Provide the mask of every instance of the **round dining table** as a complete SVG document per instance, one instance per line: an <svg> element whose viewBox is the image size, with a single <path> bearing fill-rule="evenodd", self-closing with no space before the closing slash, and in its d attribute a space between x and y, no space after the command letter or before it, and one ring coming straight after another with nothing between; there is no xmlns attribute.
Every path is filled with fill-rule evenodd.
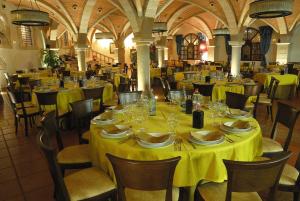
<svg viewBox="0 0 300 201"><path fill-rule="evenodd" d="M226 99L226 92L231 92L235 93L244 94L244 87L243 83L237 82L229 82L221 80L218 80L214 82L215 84L212 93L212 101L222 101ZM182 89L184 88L187 90L192 90L193 88L193 83L200 84L207 84L203 82L201 82L198 80L183 80L177 83L177 87L178 89Z"/></svg>
<svg viewBox="0 0 300 201"><path fill-rule="evenodd" d="M252 129L248 132L235 134L229 133L224 134L226 140L220 144L210 145L204 145L192 144L189 140L190 132L199 130L192 127L192 115L185 114L180 107L160 102L157 105L156 116L150 116L141 124L136 123L135 121L127 122L130 117L124 114L126 123L130 124L131 128L135 132L142 127L145 132L164 133L169 131L167 120L170 115L175 116L178 121L176 128L176 138L181 139L181 150L175 149L175 145L170 145L165 147L155 148L144 148L140 146L134 138L122 139L110 139L104 138L101 134L103 127L96 124L91 124L90 131L91 129L90 149L93 165L100 167L105 171L114 179L113 169L105 154L109 153L122 158L137 160L160 160L180 156L181 158L176 168L174 175L173 185L177 187L188 187L190 194L190 200L193 200L193 194L198 182L203 181L222 182L227 179L226 169L222 159L241 161L253 161L255 157L262 155L262 136L260 127L257 121L253 117L246 119L250 124ZM204 113L204 126L201 130L219 130L219 127L222 123L235 120L227 117L219 117L213 116L214 112L212 112L208 109L203 109ZM122 119L122 115L118 114L115 119L119 120Z"/></svg>

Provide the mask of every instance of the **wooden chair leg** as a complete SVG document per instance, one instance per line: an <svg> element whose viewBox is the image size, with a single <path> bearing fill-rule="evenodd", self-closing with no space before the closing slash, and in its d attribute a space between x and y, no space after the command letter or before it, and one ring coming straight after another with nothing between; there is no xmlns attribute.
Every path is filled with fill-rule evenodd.
<svg viewBox="0 0 300 201"><path fill-rule="evenodd" d="M293 195L293 201L300 201L300 199L299 192L294 192Z"/></svg>
<svg viewBox="0 0 300 201"><path fill-rule="evenodd" d="M19 121L18 123L18 119L19 118L15 117L15 131L17 136L18 132L18 125Z"/></svg>
<svg viewBox="0 0 300 201"><path fill-rule="evenodd" d="M25 130L25 136L28 136L28 119L26 118L24 118Z"/></svg>
<svg viewBox="0 0 300 201"><path fill-rule="evenodd" d="M270 113L271 117L272 122L273 120L273 113L272 106L269 106Z"/></svg>

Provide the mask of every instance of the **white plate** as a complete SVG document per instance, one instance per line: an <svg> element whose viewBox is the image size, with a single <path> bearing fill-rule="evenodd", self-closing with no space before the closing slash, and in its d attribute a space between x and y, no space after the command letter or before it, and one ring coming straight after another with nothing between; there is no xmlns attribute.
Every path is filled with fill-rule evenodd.
<svg viewBox="0 0 300 201"><path fill-rule="evenodd" d="M106 133L108 132L104 129L103 128L102 133L104 133L106 135L115 135L113 136L117 135L121 135L125 133L129 130L129 127L125 125L115 125L117 128L121 130L120 132L116 133ZM127 130L124 130L125 129Z"/></svg>
<svg viewBox="0 0 300 201"><path fill-rule="evenodd" d="M201 141L196 140L191 136L187 139L192 143L202 145L216 145L224 142L225 138L224 137L219 140L220 141L216 141L213 143L208 143Z"/></svg>
<svg viewBox="0 0 300 201"><path fill-rule="evenodd" d="M230 126L235 122L226 122L220 126L220 128L222 131L234 133L238 133L247 132L252 130L251 126L247 127L249 128L244 129L230 128Z"/></svg>
<svg viewBox="0 0 300 201"><path fill-rule="evenodd" d="M141 141L140 139L137 139L137 143L142 147L147 148L157 148L169 146L173 144L174 142L174 138L172 135L169 139L162 143L145 143L145 141Z"/></svg>
<svg viewBox="0 0 300 201"><path fill-rule="evenodd" d="M121 109L114 109L118 106L111 106L107 108L109 109L116 113L120 113L124 111L125 108Z"/></svg>
<svg viewBox="0 0 300 201"><path fill-rule="evenodd" d="M227 116L230 118L239 119L243 118L247 118L251 117L251 114L249 112L240 110L240 112L239 110L240 114L236 114L228 112L227 111Z"/></svg>
<svg viewBox="0 0 300 201"><path fill-rule="evenodd" d="M192 131L190 134L190 139L194 141L195 142L197 142L197 144L204 144L208 145L213 144L217 144L223 141L224 141L224 136L223 136L216 140L210 141L206 141L201 139L201 137L206 135L212 132L215 132L213 131L207 130L204 130L200 131Z"/></svg>
<svg viewBox="0 0 300 201"><path fill-rule="evenodd" d="M132 130L130 129L128 130L126 130L126 131L119 134L106 134L102 131L101 133L100 131L100 135L104 138L113 139L118 139L122 138L127 137L127 136L132 134Z"/></svg>
<svg viewBox="0 0 300 201"><path fill-rule="evenodd" d="M115 121L115 119L105 120L105 121L98 119L92 119L91 122L92 124L101 125L106 125L113 124Z"/></svg>

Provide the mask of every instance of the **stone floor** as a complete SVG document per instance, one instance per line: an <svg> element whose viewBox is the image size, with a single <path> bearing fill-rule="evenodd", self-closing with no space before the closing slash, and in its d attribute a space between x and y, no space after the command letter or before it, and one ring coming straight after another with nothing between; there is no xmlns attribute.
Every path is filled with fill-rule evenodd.
<svg viewBox="0 0 300 201"><path fill-rule="evenodd" d="M53 200L53 185L47 166L46 162L36 144L36 136L37 130L34 128L31 129L29 137L24 137L23 128L20 128L18 134L15 133L13 115L6 99L6 95L4 93L5 101L4 105L0 105L0 187L0 201L52 201ZM296 124L292 141L290 148L294 153L289 162L289 163L293 164L299 152L300 136L300 117ZM272 125L271 120L267 117L265 108L258 108L258 119L263 131L264 136L269 136ZM62 133L65 146L77 143L77 138L75 133L71 131ZM291 201L292 199L290 193L278 193L278 201ZM292 100L286 101L300 108L300 97L297 97ZM280 126L278 134L279 140L284 139L284 129ZM275 107L273 111L277 111Z"/></svg>

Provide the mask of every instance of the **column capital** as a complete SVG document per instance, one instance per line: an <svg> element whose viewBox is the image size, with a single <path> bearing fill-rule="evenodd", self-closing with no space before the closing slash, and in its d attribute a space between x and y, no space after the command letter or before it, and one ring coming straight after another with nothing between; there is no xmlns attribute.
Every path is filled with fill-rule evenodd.
<svg viewBox="0 0 300 201"><path fill-rule="evenodd" d="M154 37L153 39L152 34L148 33L150 34L136 33L134 33L134 37L133 40L136 44L137 46L140 45L150 45L150 42L151 44L154 40Z"/></svg>
<svg viewBox="0 0 300 201"><path fill-rule="evenodd" d="M245 41L229 41L229 45L233 47L242 47L245 43Z"/></svg>
<svg viewBox="0 0 300 201"><path fill-rule="evenodd" d="M285 44L286 46L292 44L290 43L276 43L277 46L280 45L284 46Z"/></svg>

